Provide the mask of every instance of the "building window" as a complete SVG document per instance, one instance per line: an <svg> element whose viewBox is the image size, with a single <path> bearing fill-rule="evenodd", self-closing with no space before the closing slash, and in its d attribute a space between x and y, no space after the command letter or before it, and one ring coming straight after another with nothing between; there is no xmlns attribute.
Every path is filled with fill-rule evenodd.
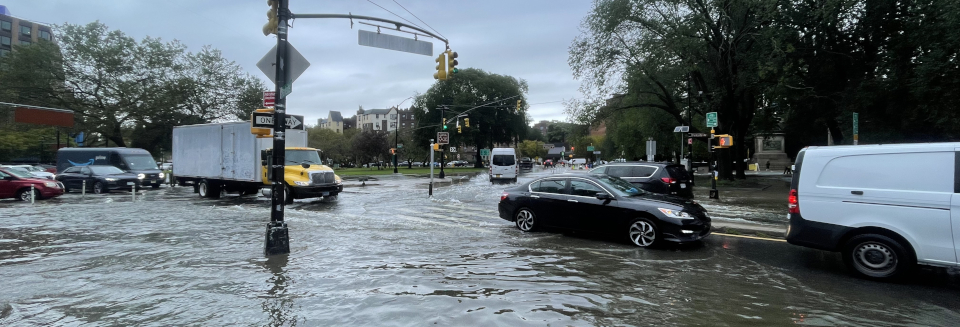
<svg viewBox="0 0 960 327"><path fill-rule="evenodd" d="M379 119L379 114L376 114L376 117L374 118Z"/></svg>
<svg viewBox="0 0 960 327"><path fill-rule="evenodd" d="M6 36L0 36L0 45L6 46L10 46L11 44L11 38Z"/></svg>
<svg viewBox="0 0 960 327"><path fill-rule="evenodd" d="M12 26L11 22L7 21L4 21L0 20L0 30L5 31L11 31L12 27Z"/></svg>
<svg viewBox="0 0 960 327"><path fill-rule="evenodd" d="M390 117L391 120L395 120L397 119L397 115L395 114L391 114Z"/></svg>
<svg viewBox="0 0 960 327"><path fill-rule="evenodd" d="M26 36L30 36L31 34L31 28L28 26L20 26L20 34Z"/></svg>
<svg viewBox="0 0 960 327"><path fill-rule="evenodd" d="M41 30L39 33L40 34L39 37L44 40L50 41L51 39L51 37L50 32Z"/></svg>
<svg viewBox="0 0 960 327"><path fill-rule="evenodd" d="M397 125L396 126L396 122L391 122L390 124L390 128L392 128L396 129Z"/></svg>
<svg viewBox="0 0 960 327"><path fill-rule="evenodd" d="M31 45L31 41L21 40L20 41L20 45L26 46L27 45Z"/></svg>

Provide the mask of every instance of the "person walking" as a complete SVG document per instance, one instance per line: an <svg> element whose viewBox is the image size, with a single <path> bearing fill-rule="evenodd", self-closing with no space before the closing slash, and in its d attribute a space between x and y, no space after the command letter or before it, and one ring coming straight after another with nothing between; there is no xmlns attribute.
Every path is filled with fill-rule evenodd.
<svg viewBox="0 0 960 327"><path fill-rule="evenodd" d="M767 160L766 165L766 170L769 171L770 169L770 162L771 161Z"/></svg>

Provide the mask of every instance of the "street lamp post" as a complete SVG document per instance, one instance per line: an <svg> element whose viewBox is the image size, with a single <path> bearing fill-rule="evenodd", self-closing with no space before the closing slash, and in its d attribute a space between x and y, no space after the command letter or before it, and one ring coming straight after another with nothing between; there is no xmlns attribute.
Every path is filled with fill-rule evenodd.
<svg viewBox="0 0 960 327"><path fill-rule="evenodd" d="M398 154L399 150L398 145L398 137L400 124L399 123L399 109L402 104L406 101L414 97L409 97L400 102L396 107L398 111L397 122L395 129L395 145L394 149L393 158L394 174L398 174Z"/></svg>

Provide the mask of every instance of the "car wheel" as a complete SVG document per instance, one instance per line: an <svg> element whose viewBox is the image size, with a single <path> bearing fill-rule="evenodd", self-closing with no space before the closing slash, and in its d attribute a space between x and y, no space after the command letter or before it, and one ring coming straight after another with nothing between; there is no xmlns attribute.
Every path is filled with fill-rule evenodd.
<svg viewBox="0 0 960 327"><path fill-rule="evenodd" d="M198 192L201 197L213 198L215 199L220 197L221 193L217 185L206 180L201 180L198 184Z"/></svg>
<svg viewBox="0 0 960 327"><path fill-rule="evenodd" d="M862 234L853 237L847 242L843 252L844 261L851 270L860 276L872 279L886 280L899 278L909 273L915 265L915 260L909 251L899 242L887 236L875 234Z"/></svg>
<svg viewBox="0 0 960 327"><path fill-rule="evenodd" d="M107 189L103 183L98 181L93 186L93 192L96 194L100 194L107 193Z"/></svg>
<svg viewBox="0 0 960 327"><path fill-rule="evenodd" d="M629 232L628 236L632 244L641 247L651 247L659 241L659 232L656 226L656 224L649 220L644 218L639 218L630 223L628 231Z"/></svg>
<svg viewBox="0 0 960 327"><path fill-rule="evenodd" d="M515 219L515 223L518 229L524 232L531 232L536 231L538 227L535 215L531 209L525 208L521 208L516 214Z"/></svg>
<svg viewBox="0 0 960 327"><path fill-rule="evenodd" d="M29 202L31 199L31 193L29 188L21 190L17 193L17 197L16 198L21 201ZM40 192L38 190L34 189L33 194L34 199L36 200L40 200L41 198Z"/></svg>

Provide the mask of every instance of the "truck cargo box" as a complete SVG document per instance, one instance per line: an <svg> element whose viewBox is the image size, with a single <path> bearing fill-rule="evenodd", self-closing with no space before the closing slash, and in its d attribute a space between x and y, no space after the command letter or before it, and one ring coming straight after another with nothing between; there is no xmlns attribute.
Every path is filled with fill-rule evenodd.
<svg viewBox="0 0 960 327"><path fill-rule="evenodd" d="M273 138L257 139L250 131L250 122L234 122L181 126L173 127L173 170L174 176L238 181L261 182L261 170L260 151L272 148ZM306 147L307 139L305 130L286 130L286 147Z"/></svg>

